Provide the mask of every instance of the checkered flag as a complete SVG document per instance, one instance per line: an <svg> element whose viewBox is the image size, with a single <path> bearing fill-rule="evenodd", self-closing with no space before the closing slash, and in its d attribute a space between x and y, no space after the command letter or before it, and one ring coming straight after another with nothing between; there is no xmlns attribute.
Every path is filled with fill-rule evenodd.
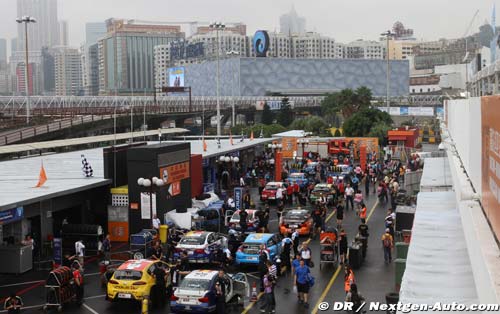
<svg viewBox="0 0 500 314"><path fill-rule="evenodd" d="M84 155L81 155L82 161L82 169L84 177L92 177L93 175L93 170L90 164L87 160Z"/></svg>

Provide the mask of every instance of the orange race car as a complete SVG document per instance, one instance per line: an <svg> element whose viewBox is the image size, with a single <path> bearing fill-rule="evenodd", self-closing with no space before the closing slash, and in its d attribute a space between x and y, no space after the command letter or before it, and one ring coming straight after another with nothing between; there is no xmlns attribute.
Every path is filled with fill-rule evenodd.
<svg viewBox="0 0 500 314"><path fill-rule="evenodd" d="M288 233L292 233L294 229L297 229L299 235L308 235L312 232L313 226L313 222L309 210L303 209L293 209L285 212L280 223L280 233L284 235Z"/></svg>

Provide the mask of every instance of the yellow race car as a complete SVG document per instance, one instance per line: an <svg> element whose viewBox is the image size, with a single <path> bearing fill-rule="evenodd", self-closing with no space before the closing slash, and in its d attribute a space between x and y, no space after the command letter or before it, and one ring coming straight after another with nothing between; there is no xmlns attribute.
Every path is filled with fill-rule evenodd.
<svg viewBox="0 0 500 314"><path fill-rule="evenodd" d="M153 275L159 264L162 264L166 275L168 275L170 267L167 263L156 260L148 260L142 259L140 260L129 260L120 265L107 283L107 293L106 298L108 301L131 300L142 301L146 296L153 302L158 301L152 299L155 294L153 290L155 286L156 281ZM170 276L167 276L166 287L168 287L170 283ZM168 298L167 293L164 298Z"/></svg>

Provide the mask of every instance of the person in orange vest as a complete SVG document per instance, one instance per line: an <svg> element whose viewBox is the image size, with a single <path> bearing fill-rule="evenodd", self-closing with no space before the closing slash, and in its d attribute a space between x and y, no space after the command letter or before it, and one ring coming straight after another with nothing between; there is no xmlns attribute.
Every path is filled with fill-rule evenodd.
<svg viewBox="0 0 500 314"><path fill-rule="evenodd" d="M362 201L361 205L360 203L361 209L359 213L359 216L361 220L361 223L364 224L366 223L367 213L367 208L366 206Z"/></svg>
<svg viewBox="0 0 500 314"><path fill-rule="evenodd" d="M351 288L351 285L356 282L355 281L354 273L350 267L348 266L350 265L346 265L344 269L344 289L346 293L346 294L350 292Z"/></svg>

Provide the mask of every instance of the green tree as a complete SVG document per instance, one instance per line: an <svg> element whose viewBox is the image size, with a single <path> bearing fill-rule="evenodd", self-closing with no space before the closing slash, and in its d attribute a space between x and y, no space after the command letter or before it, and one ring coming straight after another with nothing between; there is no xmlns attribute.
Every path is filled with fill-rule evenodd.
<svg viewBox="0 0 500 314"><path fill-rule="evenodd" d="M372 126L372 127L369 133L368 134L369 137L377 137L379 140L379 144L382 145L386 145L387 132L391 129L390 125L388 125L384 122L379 122Z"/></svg>
<svg viewBox="0 0 500 314"><path fill-rule="evenodd" d="M297 130L303 130L307 132L311 132L316 135L323 136L329 135L327 130L328 126L325 120L321 117L317 116L309 116L302 119L298 119L293 121L288 129Z"/></svg>
<svg viewBox="0 0 500 314"><path fill-rule="evenodd" d="M389 114L381 111L377 109L369 108L368 109L364 109L354 114L348 119L344 122L343 129L344 135L347 136L360 137L369 136L373 129L373 134L377 134L377 136L385 136L386 132L391 126L393 122Z"/></svg>
<svg viewBox="0 0 500 314"><path fill-rule="evenodd" d="M332 93L327 95L324 99L321 104L322 112L324 116L328 115L333 118L339 112L346 120L350 117L355 113L359 111L370 107L372 96L371 90L366 87L362 86L354 91L351 89L344 89L339 92Z"/></svg>
<svg viewBox="0 0 500 314"><path fill-rule="evenodd" d="M282 125L286 127L288 127L292 122L294 118L293 115L293 111L289 102L289 98L287 97L283 97L281 103L281 108L279 113L277 117L277 122Z"/></svg>
<svg viewBox="0 0 500 314"><path fill-rule="evenodd" d="M266 103L263 108L262 114L262 118L261 120L263 125L270 125L274 123L274 114L271 110L270 108Z"/></svg>

